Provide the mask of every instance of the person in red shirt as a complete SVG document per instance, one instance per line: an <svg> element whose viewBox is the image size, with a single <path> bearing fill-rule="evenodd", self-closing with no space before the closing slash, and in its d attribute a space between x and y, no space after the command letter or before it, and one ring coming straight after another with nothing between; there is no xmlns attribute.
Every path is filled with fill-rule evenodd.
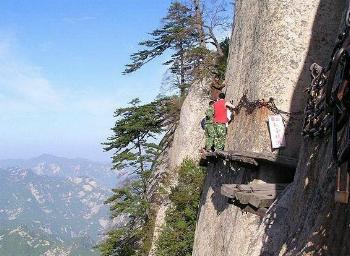
<svg viewBox="0 0 350 256"><path fill-rule="evenodd" d="M225 101L225 94L220 92L218 100L213 104L214 112L214 125L215 133L214 146L215 150L222 150L224 149L227 131L226 125L229 121L228 117L227 116L227 108L231 108L234 109L233 105Z"/></svg>

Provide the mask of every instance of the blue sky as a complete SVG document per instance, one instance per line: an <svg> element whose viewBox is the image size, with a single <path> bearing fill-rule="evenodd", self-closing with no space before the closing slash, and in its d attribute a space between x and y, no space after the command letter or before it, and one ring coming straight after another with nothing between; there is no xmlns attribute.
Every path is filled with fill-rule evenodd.
<svg viewBox="0 0 350 256"><path fill-rule="evenodd" d="M154 61L136 73L125 76L121 75L124 65L128 63L130 54L136 51L138 42L147 38L147 34L159 25L161 17L165 14L171 0L22 0L1 0L0 6L0 158L27 158L44 153L70 157L85 157L93 160L108 161L109 154L103 152L100 143L106 140L114 123L113 113L116 108L124 105L137 95L144 101L151 101L160 91L161 80L166 68L160 64L162 59Z"/></svg>

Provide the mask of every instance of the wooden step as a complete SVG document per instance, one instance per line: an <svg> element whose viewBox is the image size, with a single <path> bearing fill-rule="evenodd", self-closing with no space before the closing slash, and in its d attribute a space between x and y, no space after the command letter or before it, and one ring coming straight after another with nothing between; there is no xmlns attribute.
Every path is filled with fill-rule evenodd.
<svg viewBox="0 0 350 256"><path fill-rule="evenodd" d="M249 203L251 205L257 208L268 208L275 200L278 194L277 193L275 194L257 194L253 193L255 194L250 198Z"/></svg>
<svg viewBox="0 0 350 256"><path fill-rule="evenodd" d="M255 208L268 208L274 201L281 192L286 188L288 184L280 183L273 184L271 183L266 183L264 184L223 184L221 188L221 194L227 197L238 201L242 205L249 205Z"/></svg>
<svg viewBox="0 0 350 256"><path fill-rule="evenodd" d="M249 192L245 192L241 191L243 192L237 192L235 196L238 201L242 204L249 204L253 206L258 208L261 207L269 207L273 202L277 196L277 195L276 191L267 191Z"/></svg>
<svg viewBox="0 0 350 256"><path fill-rule="evenodd" d="M254 208L249 205L248 205L243 209L242 209L244 212L248 212L259 216L262 217L264 217L267 211L267 209L265 208Z"/></svg>
<svg viewBox="0 0 350 256"><path fill-rule="evenodd" d="M221 193L225 196L230 198L234 198L236 192L243 191L257 192L258 191L272 191L276 190L277 191L284 190L288 184L289 183L278 183L274 184L270 183L266 183L262 184L223 184L221 187Z"/></svg>

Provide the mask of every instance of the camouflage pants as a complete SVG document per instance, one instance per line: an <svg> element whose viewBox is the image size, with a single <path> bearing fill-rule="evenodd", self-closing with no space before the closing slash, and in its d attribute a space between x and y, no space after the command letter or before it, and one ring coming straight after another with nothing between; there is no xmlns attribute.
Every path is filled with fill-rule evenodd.
<svg viewBox="0 0 350 256"><path fill-rule="evenodd" d="M214 148L217 150L222 150L224 149L226 137L227 129L225 124L215 124L214 127L215 131Z"/></svg>
<svg viewBox="0 0 350 256"><path fill-rule="evenodd" d="M206 141L205 146L206 150L211 150L214 145L215 135L216 135L215 131L214 124L210 123L206 123L205 127L205 131Z"/></svg>

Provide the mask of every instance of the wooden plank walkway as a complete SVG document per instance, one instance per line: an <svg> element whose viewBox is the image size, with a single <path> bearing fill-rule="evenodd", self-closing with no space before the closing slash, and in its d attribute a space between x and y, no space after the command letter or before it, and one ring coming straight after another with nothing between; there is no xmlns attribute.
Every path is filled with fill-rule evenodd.
<svg viewBox="0 0 350 256"><path fill-rule="evenodd" d="M268 154L249 152L224 151L218 150L219 151L205 153L205 157L209 158L213 157L220 158L227 160L235 161L248 164L255 166L259 166L259 162L271 162L278 165L287 167L295 169L297 165L297 159L287 157L283 156L275 156Z"/></svg>
<svg viewBox="0 0 350 256"><path fill-rule="evenodd" d="M271 183L267 183L263 184L223 184L221 187L221 194L227 197L238 201L240 205L247 205L243 210L248 212L252 212L260 216L264 213L267 209L275 200L278 195L286 188L288 184L282 183L273 184Z"/></svg>
<svg viewBox="0 0 350 256"><path fill-rule="evenodd" d="M258 166L258 162L253 158L240 155L231 154L230 152L222 151L217 151L213 152L209 152L204 155L208 158L212 157L226 159L224 160L229 160L238 162L250 165L257 166Z"/></svg>

